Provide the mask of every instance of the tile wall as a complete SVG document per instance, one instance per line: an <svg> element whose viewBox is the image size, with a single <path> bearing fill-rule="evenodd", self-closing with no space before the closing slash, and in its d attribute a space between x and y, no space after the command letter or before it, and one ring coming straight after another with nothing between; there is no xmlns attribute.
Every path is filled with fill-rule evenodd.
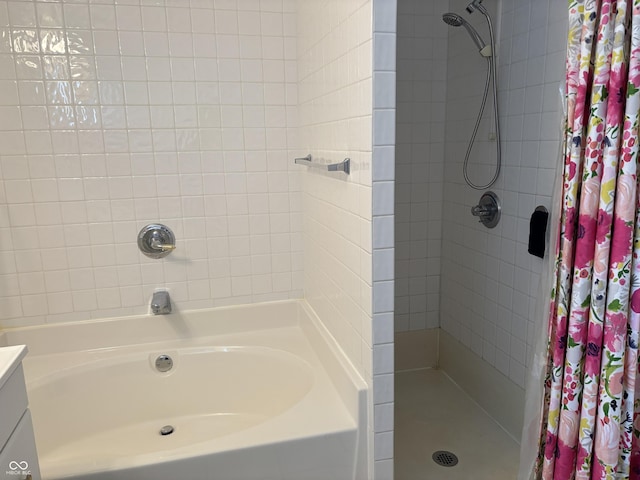
<svg viewBox="0 0 640 480"><path fill-rule="evenodd" d="M444 165L445 119L447 67L447 27L442 20L442 14L448 11L449 1L429 2L418 0L398 0L398 7L396 161L395 229L396 233L395 289L395 328L396 332L439 327L440 280Z"/></svg>
<svg viewBox="0 0 640 480"><path fill-rule="evenodd" d="M392 479L393 473L393 211L395 92L395 4L386 0L331 0L325 1L301 0L298 13L299 49L299 85L300 157L310 153L318 163L332 163L351 158L351 175L310 170L304 172L302 181L304 226L305 296L374 392L370 399L369 448L375 454L369 467L377 479Z"/></svg>
<svg viewBox="0 0 640 480"><path fill-rule="evenodd" d="M502 130L503 169L497 184L492 187L502 201L502 220L494 230L485 229L469 212L471 206L476 204L481 194L464 185L462 174L462 162L479 103L486 63L479 55L463 29L449 29L449 45L447 73L446 156L444 184L441 327L519 386L524 387L525 373L536 322L543 321L533 317L542 260L527 254L530 215L538 205L550 206L555 165L558 161L561 108L559 89L563 82L567 24L566 3L556 0L528 0L506 1L487 0L483 3L496 15L499 40L498 50L500 119ZM479 141L470 161L476 165L470 172L478 182L490 178L495 162L495 143L488 141L492 123L486 120L480 127ZM488 39L483 17L477 12L472 15L463 14ZM451 10L461 13L468 2L464 0L451 0Z"/></svg>
<svg viewBox="0 0 640 480"><path fill-rule="evenodd" d="M393 346L395 50L396 4L385 0L316 1L312 0L121 0L0 2L0 325L4 327L147 312L150 295L158 287L168 288L178 310L303 296L302 291L372 389L369 427L370 469L379 480L393 476ZM160 261L140 255L135 242L140 227L153 222L165 223L176 233L178 250ZM352 175L321 173L292 163L293 158L311 153L321 163L352 159Z"/></svg>
<svg viewBox="0 0 640 480"><path fill-rule="evenodd" d="M83 0L73 1L0 1L0 325L9 326L147 312L151 292L160 286L170 289L176 308L185 309L303 296L302 225L299 168L292 165L298 123L295 0ZM154 260L141 256L136 246L137 231L150 222L163 222L175 231L178 249L164 260ZM358 213L368 208L359 189L355 197Z"/></svg>
<svg viewBox="0 0 640 480"><path fill-rule="evenodd" d="M395 168L396 76L397 62L396 57L397 3L386 0L374 0L373 5L373 151L371 172L372 190L372 247L373 257L372 274L373 290L372 323L373 383L373 417L375 472L375 480L392 480L394 476L393 468L394 444L394 338L395 279L395 230L394 226L395 212L394 198L395 192Z"/></svg>
<svg viewBox="0 0 640 480"><path fill-rule="evenodd" d="M316 2L308 0L301 2L298 18L299 36L299 80L300 157L310 153L317 163L337 163L349 156L351 163L351 175L340 172L326 172L301 166L303 191L305 282L306 297L352 361L361 372L371 372L371 357L362 343L370 344L372 291L371 280L371 139L372 85L371 62L372 48L371 31L361 26L371 24L371 1L360 0Z"/></svg>

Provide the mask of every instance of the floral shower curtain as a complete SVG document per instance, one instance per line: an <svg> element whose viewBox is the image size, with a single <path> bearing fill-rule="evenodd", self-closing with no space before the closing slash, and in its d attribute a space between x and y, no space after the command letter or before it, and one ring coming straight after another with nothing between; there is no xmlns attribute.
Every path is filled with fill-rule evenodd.
<svg viewBox="0 0 640 480"><path fill-rule="evenodd" d="M548 480L573 479L640 479L640 381L636 389L640 319L640 230L637 174L638 162L638 127L640 104L640 0L570 0L566 87L567 92L566 144L562 197L562 207L555 270L556 285L553 290L548 330L549 343L540 447L534 477Z"/></svg>

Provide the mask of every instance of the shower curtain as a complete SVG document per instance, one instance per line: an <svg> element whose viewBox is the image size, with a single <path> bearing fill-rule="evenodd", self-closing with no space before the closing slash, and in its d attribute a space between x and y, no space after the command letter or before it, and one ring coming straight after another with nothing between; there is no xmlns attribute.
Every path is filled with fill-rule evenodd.
<svg viewBox="0 0 640 480"><path fill-rule="evenodd" d="M640 0L570 0L566 85L565 153L560 215L547 338L547 348L538 455L530 478L551 480L570 479L640 479L640 382L636 389L640 316L640 231L637 174L640 95Z"/></svg>

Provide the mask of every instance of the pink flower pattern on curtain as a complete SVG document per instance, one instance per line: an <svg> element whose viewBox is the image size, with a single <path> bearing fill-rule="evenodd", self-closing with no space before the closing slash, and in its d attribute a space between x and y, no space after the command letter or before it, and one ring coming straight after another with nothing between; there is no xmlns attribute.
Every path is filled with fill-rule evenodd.
<svg viewBox="0 0 640 480"><path fill-rule="evenodd" d="M637 177L638 145L638 116L640 108L640 0L570 0L566 82L567 108L562 205L555 269L556 284L553 290L548 329L549 345L541 441L535 477L547 480L582 479L640 479L640 392L636 390L640 320L640 231Z"/></svg>

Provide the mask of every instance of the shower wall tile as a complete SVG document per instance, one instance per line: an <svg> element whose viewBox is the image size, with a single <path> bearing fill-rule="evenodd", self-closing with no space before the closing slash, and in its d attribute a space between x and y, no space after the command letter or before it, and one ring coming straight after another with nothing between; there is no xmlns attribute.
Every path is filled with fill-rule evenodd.
<svg viewBox="0 0 640 480"><path fill-rule="evenodd" d="M305 272L305 296L374 392L369 398L370 426L368 434L368 448L373 454L369 464L370 478L392 479L393 435L393 307L394 246L393 239L394 190L395 56L395 4L386 0L355 0L320 3L313 0L302 0L299 12L299 85L300 157L310 153L318 162L329 163L351 158L351 176L308 169L302 173L303 197Z"/></svg>
<svg viewBox="0 0 640 480"><path fill-rule="evenodd" d="M444 329L518 385L524 387L526 369L537 325L545 320L534 316L542 261L527 252L530 216L538 204L550 208L561 135L561 105L559 92L563 83L567 25L566 5L552 0L537 1L499 2L486 0L485 4L495 15L498 35L498 81L503 163L501 176L492 189L502 201L502 219L495 229L487 230L469 214L470 207L476 204L481 193L466 186L462 178L462 163L482 95L483 82L468 82L486 69L486 62L478 56L465 32L455 28L449 31L449 58L447 76L446 141L446 158L443 221L441 323ZM489 179L495 167L495 143L488 139L492 129L491 114L485 114L471 158L470 175L479 182ZM475 14L466 17L485 39L489 36L483 18ZM466 1L451 0L451 9L463 13Z"/></svg>
<svg viewBox="0 0 640 480"><path fill-rule="evenodd" d="M439 327L440 262L441 254L444 154L445 83L447 66L447 30L440 16L448 10L448 1L432 4L416 0L398 0L397 76L397 108L395 126L396 135L395 210L396 251L395 268L395 331L419 330Z"/></svg>
<svg viewBox="0 0 640 480"><path fill-rule="evenodd" d="M113 2L37 0L33 2L0 1L0 174L0 325L9 326L147 312L150 295L157 288L169 288L177 308L186 309L303 296L300 169L291 164L297 145L297 34L295 2ZM151 222L164 222L176 233L178 249L163 260L151 260L137 252L137 230Z"/></svg>
<svg viewBox="0 0 640 480"><path fill-rule="evenodd" d="M372 4L366 0L351 0L347 2L333 2L321 8L312 0L301 1L298 15L299 41L298 48L300 147L297 157L309 154L319 163L331 163L341 161L347 157L351 159L351 175L324 172L297 165L302 177L305 263L305 295L364 377L366 366L370 366L371 342L365 342L371 335L372 293L371 267L372 263L371 229L372 189L371 175L372 137L372 81L371 66L372 44ZM323 78L332 78L332 82L324 82Z"/></svg>
<svg viewBox="0 0 640 480"><path fill-rule="evenodd" d="M395 189L394 147L396 140L395 131L396 109L395 99L396 65L395 59L396 45L396 6L385 0L376 0L373 4L374 30L373 111L373 143L371 175L372 183L372 234L371 247L373 254L372 276L373 284L373 333L367 344L373 345L373 391L387 381L388 376L394 372L394 348L392 329L393 314L395 307L395 248L378 244L373 240L385 236L393 239L394 229L389 226L393 224L395 213L394 195ZM393 430L393 414L394 396L392 391L388 398L382 400L373 398L370 407L373 412L373 427L370 435L374 435L374 478L384 480L393 478L394 435ZM378 62L375 58L379 50L394 58L393 62Z"/></svg>
<svg viewBox="0 0 640 480"><path fill-rule="evenodd" d="M238 1L37 1L0 3L0 146L0 327L146 313L153 289L167 287L178 310L297 297L305 295L371 388L369 433L370 469L378 479L392 478L393 382L393 232L395 80L395 5L387 0L358 0L323 2L314 0ZM151 260L137 252L136 237L140 228L150 222L166 223L176 234L178 249L163 260ZM352 158L352 175L326 174L293 164L292 158L310 153L323 163Z"/></svg>

